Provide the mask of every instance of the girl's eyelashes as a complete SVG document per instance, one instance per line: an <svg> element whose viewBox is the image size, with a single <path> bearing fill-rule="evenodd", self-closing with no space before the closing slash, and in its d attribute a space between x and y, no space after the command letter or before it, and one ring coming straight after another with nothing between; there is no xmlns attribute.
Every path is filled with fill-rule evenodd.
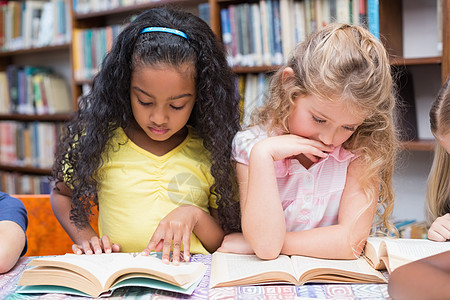
<svg viewBox="0 0 450 300"><path fill-rule="evenodd" d="M139 104L145 106L149 106L153 104L153 102L144 102L142 101L138 98L137 100ZM181 110L183 109L185 105L180 106L170 105L171 108L175 110Z"/></svg>
<svg viewBox="0 0 450 300"><path fill-rule="evenodd" d="M327 121L322 119L315 117L317 116L312 116L313 120L316 122L321 124L326 122ZM344 129L349 131L353 132L357 129L355 127L351 126L343 126Z"/></svg>
<svg viewBox="0 0 450 300"><path fill-rule="evenodd" d="M153 103L151 102L144 102L142 101L138 98L137 100L139 104L144 105L150 105Z"/></svg>
<svg viewBox="0 0 450 300"><path fill-rule="evenodd" d="M325 123L326 121L322 119L320 119L314 116L312 116L313 120L318 123Z"/></svg>
<svg viewBox="0 0 450 300"><path fill-rule="evenodd" d="M349 131L353 132L357 129L354 127L353 127L344 126L343 128Z"/></svg>
<svg viewBox="0 0 450 300"><path fill-rule="evenodd" d="M178 106L170 105L171 108L175 110L180 110L184 108L184 104L183 106Z"/></svg>

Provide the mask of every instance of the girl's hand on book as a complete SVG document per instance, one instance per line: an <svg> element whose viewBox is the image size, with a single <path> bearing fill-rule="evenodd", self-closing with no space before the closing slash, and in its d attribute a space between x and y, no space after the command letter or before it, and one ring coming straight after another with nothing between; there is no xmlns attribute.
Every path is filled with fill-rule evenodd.
<svg viewBox="0 0 450 300"><path fill-rule="evenodd" d="M437 218L433 223L430 228L428 232L428 239L431 240L435 241L442 242L446 241L450 239L450 213L448 213L443 216Z"/></svg>
<svg viewBox="0 0 450 300"><path fill-rule="evenodd" d="M312 162L317 162L322 158L326 157L335 149L318 141L291 134L287 134L285 135L270 137L259 142L254 147L251 153L256 152L260 155L268 154L275 161L290 157L294 157L300 154L302 154L308 158Z"/></svg>
<svg viewBox="0 0 450 300"><path fill-rule="evenodd" d="M254 251L244 238L243 234L240 232L234 232L236 233L232 233L225 236L223 241L221 245L216 251L223 252L242 254L254 254Z"/></svg>
<svg viewBox="0 0 450 300"><path fill-rule="evenodd" d="M143 250L142 255L147 255L154 250L154 251L158 252L162 250L162 261L168 264L170 261L170 256L171 248L173 248L172 261L174 265L178 265L181 260L181 244L183 244L184 260L189 262L190 258L190 236L198 220L197 213L200 208L190 205L183 205L173 210L165 217L161 220L157 228L151 238L146 248Z"/></svg>
<svg viewBox="0 0 450 300"><path fill-rule="evenodd" d="M120 252L121 248L120 244L111 243L111 242L108 236L104 235L100 240L97 235L90 238L92 239L82 241L81 244L73 244L72 249L75 254L82 254L84 253L89 255L92 254L110 253L115 252Z"/></svg>

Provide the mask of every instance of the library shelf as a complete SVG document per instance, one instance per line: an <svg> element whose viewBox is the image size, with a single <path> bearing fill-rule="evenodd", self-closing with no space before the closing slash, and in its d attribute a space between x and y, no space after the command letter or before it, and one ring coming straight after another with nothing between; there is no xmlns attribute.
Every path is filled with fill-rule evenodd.
<svg viewBox="0 0 450 300"><path fill-rule="evenodd" d="M12 165L0 164L0 170L10 172L16 172L25 174L40 175L48 176L51 175L51 169L47 168L40 168L28 166L22 166Z"/></svg>
<svg viewBox="0 0 450 300"><path fill-rule="evenodd" d="M0 57L6 57L23 55L32 54L39 54L44 52L63 51L68 51L70 48L71 44L69 43L65 43L63 44L56 45L52 45L41 47L36 47L24 49L21 49L13 51L4 51L0 52Z"/></svg>
<svg viewBox="0 0 450 300"><path fill-rule="evenodd" d="M0 114L0 121L10 120L17 121L42 121L57 122L59 121L64 122L70 120L71 116L71 114L52 114L38 115L16 114Z"/></svg>
<svg viewBox="0 0 450 300"><path fill-rule="evenodd" d="M102 10L94 11L86 13L80 13L74 12L74 18L77 20L83 20L96 18L103 17L107 17L117 15L121 15L151 8L160 6L169 5L193 5L208 2L205 0L162 0L160 1L155 1L142 3L138 4L121 6L111 9Z"/></svg>
<svg viewBox="0 0 450 300"><path fill-rule="evenodd" d="M401 148L402 150L421 151L433 151L436 143L435 140L429 139L423 139L419 140L405 141L401 142Z"/></svg>

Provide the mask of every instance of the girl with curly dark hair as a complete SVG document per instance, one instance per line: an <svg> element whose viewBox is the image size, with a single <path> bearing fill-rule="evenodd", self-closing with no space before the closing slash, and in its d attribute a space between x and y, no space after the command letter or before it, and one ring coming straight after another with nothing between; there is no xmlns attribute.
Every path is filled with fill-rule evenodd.
<svg viewBox="0 0 450 300"><path fill-rule="evenodd" d="M225 232L239 230L239 225L225 220L238 220L239 208L234 195L233 170L230 159L232 138L239 128L239 112L234 76L227 64L225 50L206 23L191 13L167 8L155 8L142 13L122 31L115 41L111 51L106 55L101 69L94 79L91 92L81 98L76 116L69 122L53 167L54 187L51 196L52 207L57 218L73 241L73 253L138 252L163 251L163 261L168 262L173 247L173 262L179 262L182 250L186 260L191 253L205 253L214 251L220 246ZM89 223L94 205L99 207L99 237Z"/></svg>

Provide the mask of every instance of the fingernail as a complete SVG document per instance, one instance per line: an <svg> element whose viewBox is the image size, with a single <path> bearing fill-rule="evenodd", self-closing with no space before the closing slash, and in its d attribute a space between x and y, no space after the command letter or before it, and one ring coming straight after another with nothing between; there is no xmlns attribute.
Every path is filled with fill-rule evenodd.
<svg viewBox="0 0 450 300"><path fill-rule="evenodd" d="M92 250L88 250L87 249L86 254L93 254Z"/></svg>

